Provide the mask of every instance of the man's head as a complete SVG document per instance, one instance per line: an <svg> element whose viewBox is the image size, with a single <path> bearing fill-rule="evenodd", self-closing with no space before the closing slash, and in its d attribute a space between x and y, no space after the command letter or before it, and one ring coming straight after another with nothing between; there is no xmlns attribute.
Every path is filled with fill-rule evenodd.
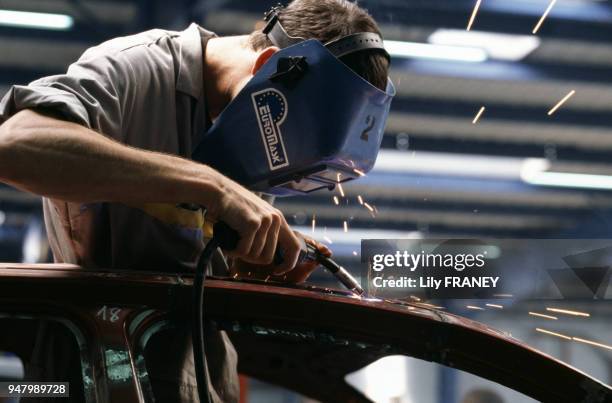
<svg viewBox="0 0 612 403"><path fill-rule="evenodd" d="M337 182L355 179L371 170L378 154L395 89L388 79L389 59L376 23L365 11L347 0L295 0L287 7L275 7L267 13L265 27L247 36L211 39L206 49L206 75L214 86L207 85L208 105L213 105L208 94L218 95L220 115L193 154L194 159L211 166L250 189L276 195L301 194L336 186Z"/></svg>
<svg viewBox="0 0 612 403"><path fill-rule="evenodd" d="M381 34L377 24L367 12L349 0L294 0L286 7L278 11L279 19L284 28L290 36L308 39L317 39L324 44L355 33L369 32ZM389 64L388 60L380 51L372 50L366 50L345 56L340 59L348 66L358 74L380 89L385 90L387 83ZM260 29L251 34L249 42L251 47L258 52L270 49L273 45L265 34ZM267 51L265 57L273 52ZM262 59L267 60L267 56Z"/></svg>

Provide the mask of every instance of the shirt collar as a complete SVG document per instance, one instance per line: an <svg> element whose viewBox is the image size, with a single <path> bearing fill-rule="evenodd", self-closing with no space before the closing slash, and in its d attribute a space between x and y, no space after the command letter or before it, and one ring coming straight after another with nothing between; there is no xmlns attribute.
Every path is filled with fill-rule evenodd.
<svg viewBox="0 0 612 403"><path fill-rule="evenodd" d="M176 89L198 99L203 96L203 68L202 39L203 35L217 36L212 32L208 31L193 22L188 28L180 33L178 40L180 44L180 62L177 80Z"/></svg>

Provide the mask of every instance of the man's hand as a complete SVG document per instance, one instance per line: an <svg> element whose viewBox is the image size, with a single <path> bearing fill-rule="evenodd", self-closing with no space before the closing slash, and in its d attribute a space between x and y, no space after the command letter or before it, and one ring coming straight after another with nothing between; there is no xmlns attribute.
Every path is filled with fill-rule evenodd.
<svg viewBox="0 0 612 403"><path fill-rule="evenodd" d="M285 275L269 275L276 266L270 265L256 265L245 262L239 259L234 259L233 263L230 268L231 274L243 278L247 278L263 280L269 280L297 284L305 282L312 273L319 265L316 261L311 261L301 262ZM332 253L328 247L310 238L296 232L296 235L303 238L308 243L316 247L319 252L325 256L331 257Z"/></svg>
<svg viewBox="0 0 612 403"><path fill-rule="evenodd" d="M270 270L268 274L283 275L293 269L296 265L300 250L300 241L288 225L282 213L267 202L238 184L225 177L221 184L221 196L218 202L210 211L214 219L223 221L239 233L240 239L238 246L234 251L230 251L229 255L248 263L260 265L268 265L272 263L277 246L283 251L284 262L278 266L269 266Z"/></svg>

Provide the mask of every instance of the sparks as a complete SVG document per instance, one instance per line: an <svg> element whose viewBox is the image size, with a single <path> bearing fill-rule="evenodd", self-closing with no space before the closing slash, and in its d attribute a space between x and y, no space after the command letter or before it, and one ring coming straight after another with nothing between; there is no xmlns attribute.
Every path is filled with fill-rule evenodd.
<svg viewBox="0 0 612 403"><path fill-rule="evenodd" d="M558 318L554 316L550 315L543 314L535 312L531 312L530 310L529 315L530 315L544 318L554 320L558 320Z"/></svg>
<svg viewBox="0 0 612 403"><path fill-rule="evenodd" d="M543 333L561 338L568 340L572 340L572 338L568 336L558 333L543 329L540 328L536 328L536 331Z"/></svg>
<svg viewBox="0 0 612 403"><path fill-rule="evenodd" d="M336 204L334 205L339 205L339 200L337 196L333 196L333 202Z"/></svg>
<svg viewBox="0 0 612 403"><path fill-rule="evenodd" d="M471 123L475 124L477 123L484 112L486 108L484 107L486 106L482 106Z"/></svg>
<svg viewBox="0 0 612 403"><path fill-rule="evenodd" d="M312 221L312 233L316 232L315 231L316 223L316 215L313 214Z"/></svg>
<svg viewBox="0 0 612 403"><path fill-rule="evenodd" d="M470 305L466 305L466 308L476 310L484 310L484 308L476 306Z"/></svg>
<svg viewBox="0 0 612 403"><path fill-rule="evenodd" d="M554 308L547 307L546 310L548 311L566 314L575 316L590 317L590 315L591 314L582 312L569 310L566 309Z"/></svg>
<svg viewBox="0 0 612 403"><path fill-rule="evenodd" d="M499 309L503 309L504 307L502 305L494 304L487 303L486 305L485 303L486 306L495 308Z"/></svg>
<svg viewBox="0 0 612 403"><path fill-rule="evenodd" d="M574 95L576 91L574 90L572 90L562 99L548 112L548 116L550 116L556 112L556 110L560 108L568 99Z"/></svg>
<svg viewBox="0 0 612 403"><path fill-rule="evenodd" d="M474 21L479 9L481 2L481 0L477 0L469 21L467 27L466 31L470 31Z"/></svg>
<svg viewBox="0 0 612 403"><path fill-rule="evenodd" d="M552 0L551 2L542 16L532 31L532 34L536 34L539 30L542 24L555 4L557 0Z"/></svg>
<svg viewBox="0 0 612 403"><path fill-rule="evenodd" d="M324 240L330 244L333 244L332 240L328 237L326 236L322 237L324 238Z"/></svg>
<svg viewBox="0 0 612 403"><path fill-rule="evenodd" d="M361 195L357 195L359 196L357 198L360 205L363 205L364 203L363 199Z"/></svg>
<svg viewBox="0 0 612 403"><path fill-rule="evenodd" d="M367 175L362 171L358 169L353 169L353 171L357 174L362 177Z"/></svg>
<svg viewBox="0 0 612 403"><path fill-rule="evenodd" d="M342 197L345 197L345 194L343 189L342 184L338 183L338 189Z"/></svg>
<svg viewBox="0 0 612 403"><path fill-rule="evenodd" d="M369 204L364 202L363 205L369 210L370 210L373 214L374 210Z"/></svg>
<svg viewBox="0 0 612 403"><path fill-rule="evenodd" d="M576 337L572 337L572 340L595 346L607 349L612 350L612 346L607 345L605 344L599 343L592 341Z"/></svg>
<svg viewBox="0 0 612 403"><path fill-rule="evenodd" d="M344 232L347 233L348 231L348 226L347 221L345 221L343 222Z"/></svg>

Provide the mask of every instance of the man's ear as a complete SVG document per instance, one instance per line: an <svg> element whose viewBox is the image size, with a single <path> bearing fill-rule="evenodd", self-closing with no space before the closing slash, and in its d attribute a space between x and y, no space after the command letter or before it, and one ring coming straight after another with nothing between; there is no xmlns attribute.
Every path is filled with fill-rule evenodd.
<svg viewBox="0 0 612 403"><path fill-rule="evenodd" d="M277 46L272 46L264 49L259 52L256 59L255 63L253 65L251 72L252 75L255 75L259 70L274 54L280 50Z"/></svg>

